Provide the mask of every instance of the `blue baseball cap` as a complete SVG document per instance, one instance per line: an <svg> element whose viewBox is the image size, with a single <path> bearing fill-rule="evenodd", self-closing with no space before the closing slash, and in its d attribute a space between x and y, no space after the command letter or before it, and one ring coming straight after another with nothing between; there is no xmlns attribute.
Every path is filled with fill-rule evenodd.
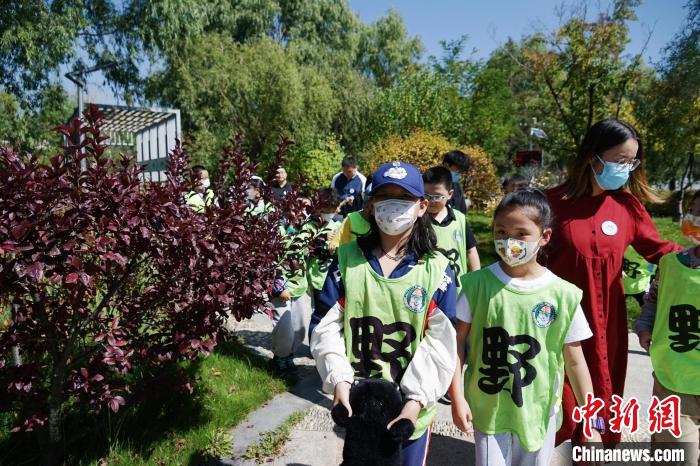
<svg viewBox="0 0 700 466"><path fill-rule="evenodd" d="M378 189L387 184L394 184L404 189L416 197L424 197L424 185L421 173L416 166L404 162L396 161L383 164L374 172L372 179L372 194L376 193Z"/></svg>

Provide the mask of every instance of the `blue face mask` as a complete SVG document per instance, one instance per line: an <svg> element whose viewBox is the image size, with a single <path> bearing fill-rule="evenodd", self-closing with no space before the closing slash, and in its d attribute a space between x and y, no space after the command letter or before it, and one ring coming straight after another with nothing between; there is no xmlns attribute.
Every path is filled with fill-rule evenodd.
<svg viewBox="0 0 700 466"><path fill-rule="evenodd" d="M625 165L621 166L617 163L605 161L596 155L596 156L604 166L603 171L599 174L597 174L591 165L591 168L594 172L596 183L604 190L616 190L622 187L628 181L630 172L630 165Z"/></svg>
<svg viewBox="0 0 700 466"><path fill-rule="evenodd" d="M452 181L455 183L459 183L462 177L461 173L457 172L451 172Z"/></svg>

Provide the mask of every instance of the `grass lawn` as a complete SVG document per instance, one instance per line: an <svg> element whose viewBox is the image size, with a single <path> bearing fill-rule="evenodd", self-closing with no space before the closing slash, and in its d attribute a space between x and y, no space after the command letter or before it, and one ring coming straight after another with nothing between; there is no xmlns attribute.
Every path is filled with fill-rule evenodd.
<svg viewBox="0 0 700 466"><path fill-rule="evenodd" d="M272 376L265 360L251 354L237 342L220 344L211 356L182 364L183 371L196 380L192 396L182 390L177 390L174 378L162 380L154 386L143 402L128 405L116 415L106 416L97 421L98 429L94 435L83 439L70 448L66 464L95 465L141 465L148 464L167 465L198 464L206 457L230 454L231 439L227 431L272 397L288 388L285 382ZM36 447L28 435L7 435L9 427L0 420L0 464L35 463Z"/></svg>
<svg viewBox="0 0 700 466"><path fill-rule="evenodd" d="M474 233L478 243L477 247L483 268L499 260L493 246L493 237L491 231L492 218L479 213L469 212L468 217L469 223ZM675 242L683 246L691 246L690 242L682 235L678 223L673 221L670 217L659 217L653 219L661 238ZM627 298L628 324L631 330L632 322L639 316L640 310L638 303L632 298Z"/></svg>

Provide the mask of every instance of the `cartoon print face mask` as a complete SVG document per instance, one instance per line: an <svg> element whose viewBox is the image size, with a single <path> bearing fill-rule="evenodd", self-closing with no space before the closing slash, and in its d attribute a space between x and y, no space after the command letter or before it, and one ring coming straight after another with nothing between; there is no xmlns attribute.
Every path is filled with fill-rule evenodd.
<svg viewBox="0 0 700 466"><path fill-rule="evenodd" d="M524 241L512 238L508 238L506 239L494 240L495 248L497 252L506 264L512 267L524 264L530 261L533 256L539 251L539 238L537 241L531 242Z"/></svg>

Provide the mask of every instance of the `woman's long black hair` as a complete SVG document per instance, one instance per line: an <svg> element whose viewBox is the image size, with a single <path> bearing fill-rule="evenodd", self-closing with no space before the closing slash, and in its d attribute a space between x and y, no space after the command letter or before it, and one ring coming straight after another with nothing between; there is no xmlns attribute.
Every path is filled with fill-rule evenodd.
<svg viewBox="0 0 700 466"><path fill-rule="evenodd" d="M433 254L436 250L437 242L437 238L434 231L430 214L426 211L422 217L417 218L414 224L408 241L403 245L399 251L402 254L415 254L418 259L422 259L427 255ZM364 251L370 251L381 244L380 235L380 230L373 215L369 215L370 231L365 235L357 237L357 242L360 248Z"/></svg>

